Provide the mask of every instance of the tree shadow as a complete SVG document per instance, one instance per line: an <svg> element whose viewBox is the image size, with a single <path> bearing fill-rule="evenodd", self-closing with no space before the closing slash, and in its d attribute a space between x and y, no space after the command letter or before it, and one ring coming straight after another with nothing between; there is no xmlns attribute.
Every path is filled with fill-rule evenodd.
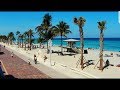
<svg viewBox="0 0 120 90"><path fill-rule="evenodd" d="M94 61L93 63L94 60L89 60L84 63L82 64L85 65L83 68L87 67L91 65L94 65Z"/></svg>

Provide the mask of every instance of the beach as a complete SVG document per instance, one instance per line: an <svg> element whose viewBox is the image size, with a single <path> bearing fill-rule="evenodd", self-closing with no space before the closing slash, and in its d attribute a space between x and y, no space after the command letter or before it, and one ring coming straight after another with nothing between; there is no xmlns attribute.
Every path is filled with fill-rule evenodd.
<svg viewBox="0 0 120 90"><path fill-rule="evenodd" d="M115 54L120 54L120 52L110 51L104 51L103 55L104 54L105 55L106 54L111 55L109 54L113 53L113 57L106 57L104 56L104 60L105 62L108 58L110 62L110 63L114 65L114 66L109 66L108 69L106 67L103 71L103 72L100 70L98 70L97 66L99 66L99 63L95 68L95 66L99 60L99 50L97 49L90 49L88 50L88 54L84 54L85 60L93 60L94 64L84 68L85 69L81 70L80 65L76 68L76 64L79 59L80 55L81 54L71 55L66 55L62 56L57 54L58 53L52 53L51 56L51 64L50 61L50 54L48 54L46 53L46 49L42 49L38 48L37 49L33 49L30 51L25 51L24 48L18 48L18 46L16 45L5 45L4 43L0 43L1 44L6 46L6 48L8 48L12 50L14 51L12 52L17 52L25 56L29 57L29 59L24 61L34 63L33 57L35 53L37 56L38 63L45 65L45 66L50 68L64 75L66 75L66 78L120 78L120 68L118 67L116 67L116 65L120 64L120 57L119 57ZM53 45L52 50L57 51L61 49L60 47L54 46ZM44 55L46 55L48 59L44 62L44 58L43 60ZM44 72L47 74L47 73L49 74L48 72ZM55 77L58 78L62 78L60 77ZM39 65L38 66L39 68Z"/></svg>

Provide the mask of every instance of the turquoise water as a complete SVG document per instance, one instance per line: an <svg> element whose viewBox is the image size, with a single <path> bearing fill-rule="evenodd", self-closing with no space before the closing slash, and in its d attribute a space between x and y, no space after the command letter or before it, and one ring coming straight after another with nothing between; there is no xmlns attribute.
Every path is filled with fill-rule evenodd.
<svg viewBox="0 0 120 90"><path fill-rule="evenodd" d="M105 38L104 41L104 50L113 51L120 51L120 38ZM85 38L84 41L84 47L86 48L90 48L99 49L99 38ZM53 39L52 42L53 42L53 46L60 46L61 44L61 43L60 39ZM76 47L80 47L80 42L76 42ZM67 43L63 41L63 46L67 46ZM79 40L81 39L78 38L73 38ZM62 39L65 40L67 39Z"/></svg>

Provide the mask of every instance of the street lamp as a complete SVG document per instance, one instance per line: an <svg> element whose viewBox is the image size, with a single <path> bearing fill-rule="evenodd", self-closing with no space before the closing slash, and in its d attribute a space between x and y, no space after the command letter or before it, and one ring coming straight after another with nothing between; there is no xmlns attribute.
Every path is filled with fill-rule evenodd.
<svg viewBox="0 0 120 90"><path fill-rule="evenodd" d="M50 65L53 66L55 65L55 61L53 65L52 64L51 59L52 49L51 51L52 44L52 40L50 38L48 42L49 48L50 53L49 51L50 57Z"/></svg>

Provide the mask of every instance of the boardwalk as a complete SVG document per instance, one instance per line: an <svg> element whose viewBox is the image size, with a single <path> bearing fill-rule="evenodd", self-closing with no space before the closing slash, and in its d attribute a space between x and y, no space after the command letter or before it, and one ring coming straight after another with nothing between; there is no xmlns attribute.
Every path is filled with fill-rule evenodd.
<svg viewBox="0 0 120 90"><path fill-rule="evenodd" d="M12 59L11 54L11 52L2 47L1 50L1 51L5 53L0 55L0 59L3 63L9 75L11 75L16 78L21 79L43 79L50 78L50 77L46 75L34 67L30 65L26 62L17 56L15 54Z"/></svg>

